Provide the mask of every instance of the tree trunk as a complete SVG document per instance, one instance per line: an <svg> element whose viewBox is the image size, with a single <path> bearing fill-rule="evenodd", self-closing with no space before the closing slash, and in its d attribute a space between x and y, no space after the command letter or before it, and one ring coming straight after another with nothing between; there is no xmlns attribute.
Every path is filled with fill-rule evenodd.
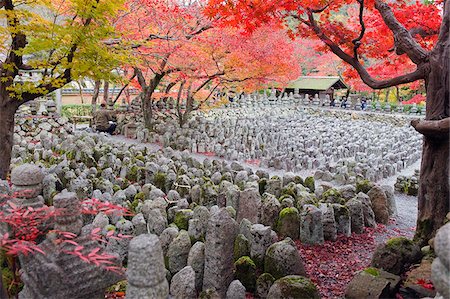
<svg viewBox="0 0 450 299"><path fill-rule="evenodd" d="M104 84L103 100L106 104L108 103L109 95L109 82L107 81L105 81Z"/></svg>
<svg viewBox="0 0 450 299"><path fill-rule="evenodd" d="M96 110L97 106L97 101L99 94L101 82L102 81L99 80L95 81L94 90L94 91L91 102L92 108L92 109L93 114Z"/></svg>
<svg viewBox="0 0 450 299"><path fill-rule="evenodd" d="M83 90L82 83L81 85L80 81L77 80L76 82L79 88L79 94L81 99L81 103L84 104L84 99Z"/></svg>
<svg viewBox="0 0 450 299"><path fill-rule="evenodd" d="M424 138L419 186L418 203L418 218L415 239L424 245L429 239L433 238L436 232L444 223L446 215L449 211L449 141L449 134L448 129L444 129L444 133L434 134L430 131L424 132L418 129L419 132L424 133ZM442 44L434 49L430 55L430 72L426 81L427 97L426 121L431 124L443 119L448 121L450 101L450 42Z"/></svg>
<svg viewBox="0 0 450 299"><path fill-rule="evenodd" d="M151 130L152 128L152 120L153 114L152 108L152 104L151 95L153 94L147 91L144 91L142 95L142 109L144 120L145 127Z"/></svg>
<svg viewBox="0 0 450 299"><path fill-rule="evenodd" d="M13 144L14 124L15 124L14 117L18 106L13 103L9 102L5 100L4 101L0 100L0 150L0 179L6 179L9 171L10 165L12 148Z"/></svg>
<svg viewBox="0 0 450 299"><path fill-rule="evenodd" d="M390 88L387 88L385 95L385 102L388 103L389 102Z"/></svg>

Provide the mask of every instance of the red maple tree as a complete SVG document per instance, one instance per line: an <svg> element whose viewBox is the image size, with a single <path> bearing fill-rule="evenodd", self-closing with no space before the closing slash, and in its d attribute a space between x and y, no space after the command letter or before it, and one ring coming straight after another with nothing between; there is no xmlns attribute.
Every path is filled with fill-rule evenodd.
<svg viewBox="0 0 450 299"><path fill-rule="evenodd" d="M293 53L293 43L281 28L275 29L272 23L262 26L245 37L243 31L232 27L224 28L217 27L221 17L210 19L204 14L201 1L182 3L178 1L154 1L130 0L128 4L130 11L117 24L117 28L123 32L123 39L131 44L137 60L133 66L137 85L142 89L142 105L146 126L151 127L152 103L156 100L170 96L186 103L186 112L177 114L180 124L184 123L190 112L200 105L193 105L194 100L200 104L206 101L211 93L218 87L225 88L231 87L238 89L254 90L269 82L284 82L294 79L299 75L299 64Z"/></svg>
<svg viewBox="0 0 450 299"><path fill-rule="evenodd" d="M303 1L289 0L210 0L206 12L211 16L220 15L224 26L239 26L251 31L267 22L276 22L287 25L286 30L293 36L313 38L320 40L326 49L334 54L354 69L365 84L374 89L381 89L422 80L424 81L427 93L427 107L425 120L414 120L411 125L420 133L424 135L424 140L418 200L419 204L419 213L415 238L422 243L426 243L444 223L445 215L450 211L449 184L450 77L449 73L450 47L450 0L429 1L425 3L408 1L358 0L342 0L338 1L318 0L307 0ZM381 67L391 69L387 73L374 76L366 66L369 60L376 60Z"/></svg>

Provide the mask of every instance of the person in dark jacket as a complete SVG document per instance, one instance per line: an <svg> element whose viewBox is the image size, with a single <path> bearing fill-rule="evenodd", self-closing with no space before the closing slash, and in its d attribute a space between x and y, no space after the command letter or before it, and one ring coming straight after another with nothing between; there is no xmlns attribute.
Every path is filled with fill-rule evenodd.
<svg viewBox="0 0 450 299"><path fill-rule="evenodd" d="M115 119L115 115L114 111L110 111L106 109L106 104L102 103L99 110L97 110L94 114L94 121L96 128L97 131L101 132L105 132L111 134L113 134L117 126L115 122L114 124Z"/></svg>

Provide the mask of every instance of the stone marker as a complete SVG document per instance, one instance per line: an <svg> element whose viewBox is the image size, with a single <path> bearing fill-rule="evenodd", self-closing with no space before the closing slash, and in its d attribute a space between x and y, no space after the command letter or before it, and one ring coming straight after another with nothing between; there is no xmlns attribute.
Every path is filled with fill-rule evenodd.
<svg viewBox="0 0 450 299"><path fill-rule="evenodd" d="M303 262L297 249L294 242L289 238L287 238L282 241L273 244L267 249L264 264L264 271L271 274L276 280L287 275L299 275L306 276L306 273Z"/></svg>
<svg viewBox="0 0 450 299"><path fill-rule="evenodd" d="M205 250L205 265L203 286L203 290L214 289L221 297L225 297L229 285L233 279L233 253L234 241L238 232L238 226L235 220L231 218L231 217L225 208L221 208L217 213L212 214L209 221L206 235Z"/></svg>
<svg viewBox="0 0 450 299"><path fill-rule="evenodd" d="M47 298L51 299L68 298L104 298L106 288L123 279L123 275L108 271L104 267L85 262L79 258L65 252L74 250L74 245L67 243L59 243L55 242L57 235L49 234L45 240L37 246L46 254L37 253L19 257L21 265L21 278L24 284L24 288L19 295L19 298ZM89 238L89 235L80 235L82 224L80 203L75 194L65 192L54 196L54 206L58 213L55 220L55 230L70 232L78 236L72 240L82 247L80 253L87 256L92 250L99 247L98 242ZM97 255L104 252L101 248Z"/></svg>
<svg viewBox="0 0 450 299"><path fill-rule="evenodd" d="M170 292L171 296L175 299L196 299L195 277L195 273L191 266L186 266L181 270L173 276L170 286Z"/></svg>
<svg viewBox="0 0 450 299"><path fill-rule="evenodd" d="M141 234L130 242L129 250L127 275L128 285L126 293L126 298L132 299L136 298L145 299L164 299L168 297L169 293L169 286L165 274L164 260L160 241L156 235L148 234Z"/></svg>

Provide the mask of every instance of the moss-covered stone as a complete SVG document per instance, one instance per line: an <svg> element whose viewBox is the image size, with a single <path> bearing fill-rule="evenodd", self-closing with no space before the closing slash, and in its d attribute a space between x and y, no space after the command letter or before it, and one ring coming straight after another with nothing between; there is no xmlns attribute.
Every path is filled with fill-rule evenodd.
<svg viewBox="0 0 450 299"><path fill-rule="evenodd" d="M391 273L398 275L402 274L409 266L419 261L422 256L422 254L419 246L411 240L404 237L397 237L389 240L384 244L378 246L372 258L371 265L372 267L379 268Z"/></svg>
<svg viewBox="0 0 450 299"><path fill-rule="evenodd" d="M126 179L127 179L132 182L137 182L138 180L138 175L139 167L135 165L133 165L129 170L127 174L126 175Z"/></svg>
<svg viewBox="0 0 450 299"><path fill-rule="evenodd" d="M411 240L407 238L403 237L395 237L393 238L392 238L387 241L386 242L386 246L391 249L400 249L400 247L407 246L409 247L414 245L414 242Z"/></svg>
<svg viewBox="0 0 450 299"><path fill-rule="evenodd" d="M189 209L183 209L176 212L175 217L173 223L181 230L188 230L188 223L190 219L191 219L193 215L193 211Z"/></svg>
<svg viewBox="0 0 450 299"><path fill-rule="evenodd" d="M113 185L113 190L115 194L117 191L122 190L120 186L118 185Z"/></svg>
<svg viewBox="0 0 450 299"><path fill-rule="evenodd" d="M165 192L166 188L166 184L167 176L166 174L161 172L158 172L154 174L153 183L154 187L155 186L164 192Z"/></svg>
<svg viewBox="0 0 450 299"><path fill-rule="evenodd" d="M111 286L107 289L107 292L112 292L110 293L117 292L121 292L125 293L127 288L128 283L127 280L122 280Z"/></svg>
<svg viewBox="0 0 450 299"><path fill-rule="evenodd" d="M275 243L271 245L266 251L264 262L264 271L271 274L275 279L281 278L287 275L306 275L305 269L302 261L294 242L288 238L281 241Z"/></svg>
<svg viewBox="0 0 450 299"><path fill-rule="evenodd" d="M260 298L266 298L271 286L272 286L275 281L275 279L271 274L267 273L262 273L258 278L256 282L256 295Z"/></svg>
<svg viewBox="0 0 450 299"><path fill-rule="evenodd" d="M380 273L379 269L373 267L369 267L363 270L364 272L373 276L377 277L381 274Z"/></svg>
<svg viewBox="0 0 450 299"><path fill-rule="evenodd" d="M235 271L235 278L237 279L243 284L247 291L253 292L255 290L256 282L256 265L252 259L248 256L244 256L240 258L235 262L236 273Z"/></svg>
<svg viewBox="0 0 450 299"><path fill-rule="evenodd" d="M323 202L330 203L341 203L342 195L339 191L333 188L330 188L322 194L321 198Z"/></svg>
<svg viewBox="0 0 450 299"><path fill-rule="evenodd" d="M263 178L258 181L259 191L260 195L263 195L266 189L267 181L267 179L265 178Z"/></svg>
<svg viewBox="0 0 450 299"><path fill-rule="evenodd" d="M408 183L407 185L407 189L405 193L408 195L413 196L417 196L418 194L418 184Z"/></svg>
<svg viewBox="0 0 450 299"><path fill-rule="evenodd" d="M240 234L239 233L235 240L234 245L234 259L237 260L242 257L245 256L249 256L250 254L250 242L244 235Z"/></svg>
<svg viewBox="0 0 450 299"><path fill-rule="evenodd" d="M296 184L293 182L290 183L282 188L281 193L283 195L281 196L286 195L290 196L295 199L297 196L296 188ZM281 203L281 199L280 197L280 201Z"/></svg>
<svg viewBox="0 0 450 299"><path fill-rule="evenodd" d="M236 219L237 212L236 211L232 206L227 206L226 209L227 211L233 219Z"/></svg>
<svg viewBox="0 0 450 299"><path fill-rule="evenodd" d="M69 151L67 152L66 153L66 157L68 161L69 159L69 161L74 159L75 157L76 152L74 151Z"/></svg>
<svg viewBox="0 0 450 299"><path fill-rule="evenodd" d="M294 179L294 183L297 184L302 184L302 185L304 184L304 180L299 176L295 176Z"/></svg>
<svg viewBox="0 0 450 299"><path fill-rule="evenodd" d="M97 165L97 163L95 159L90 155L84 152L82 152L81 155L81 162L82 162L89 168L98 166Z"/></svg>
<svg viewBox="0 0 450 299"><path fill-rule="evenodd" d="M139 204L144 202L145 198L145 194L142 192L140 192L136 194L133 200L134 201L129 202L128 206L129 210L133 213L135 213L137 212L137 208Z"/></svg>
<svg viewBox="0 0 450 299"><path fill-rule="evenodd" d="M334 215L335 215L335 219L339 219L340 217L349 218L350 216L350 211L348 207L347 206L338 204L339 205L333 205Z"/></svg>
<svg viewBox="0 0 450 299"><path fill-rule="evenodd" d="M138 155L134 158L137 160L141 160L139 161L145 162L145 157L142 155Z"/></svg>
<svg viewBox="0 0 450 299"><path fill-rule="evenodd" d="M144 192L140 192L136 194L134 198L136 200L142 201L142 203L145 199L145 194Z"/></svg>
<svg viewBox="0 0 450 299"><path fill-rule="evenodd" d="M94 159L97 161L101 160L100 159L104 154L103 152L94 148L93 155ZM124 156L120 157L117 155L118 158L122 160L124 158L122 157Z"/></svg>
<svg viewBox="0 0 450 299"><path fill-rule="evenodd" d="M279 279L275 282L271 288L267 297L269 299L297 298L308 299L315 299L320 297L318 290L314 283L309 279L305 277L296 275L290 275Z"/></svg>
<svg viewBox="0 0 450 299"><path fill-rule="evenodd" d="M294 207L290 207L280 210L279 217L277 223L277 230L281 238L289 237L295 240L299 238L300 223L299 214L298 210Z"/></svg>
<svg viewBox="0 0 450 299"><path fill-rule="evenodd" d="M356 193L362 192L367 194L374 185L373 183L366 179L362 180L357 180L356 185Z"/></svg>
<svg viewBox="0 0 450 299"><path fill-rule="evenodd" d="M314 177L311 176L307 177L304 181L303 186L307 187L311 192L315 192L315 182Z"/></svg>

